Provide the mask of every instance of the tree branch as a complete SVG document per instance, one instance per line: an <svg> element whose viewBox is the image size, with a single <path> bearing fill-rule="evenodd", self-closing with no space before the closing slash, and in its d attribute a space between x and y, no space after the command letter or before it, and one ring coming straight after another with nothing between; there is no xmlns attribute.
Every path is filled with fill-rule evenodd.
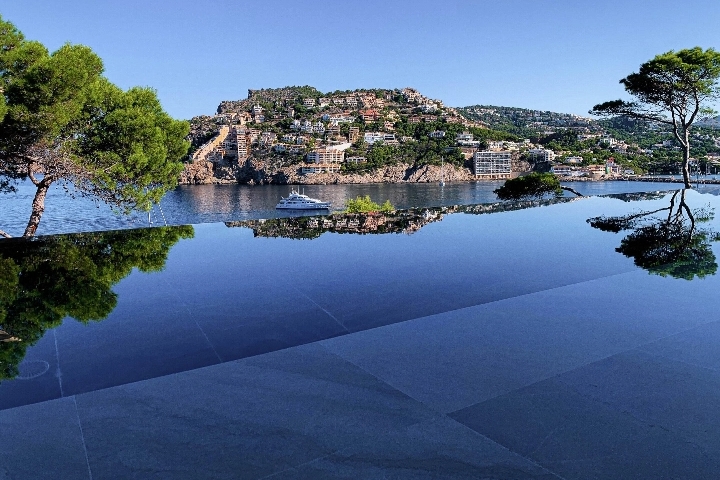
<svg viewBox="0 0 720 480"><path fill-rule="evenodd" d="M563 190L568 191L580 197L582 197L585 196L578 192L574 189L570 187L560 185L562 186L559 187Z"/></svg>
<svg viewBox="0 0 720 480"><path fill-rule="evenodd" d="M597 105L588 113L596 115L603 116L620 115L668 125L672 125L672 122L659 114L654 112L642 112L633 107L634 104L621 101L615 101Z"/></svg>
<svg viewBox="0 0 720 480"><path fill-rule="evenodd" d="M693 112L688 122L688 125L691 125L694 121L696 117L696 116L700 109L700 105L701 101L698 97L698 93L694 92L695 107Z"/></svg>
<svg viewBox="0 0 720 480"><path fill-rule="evenodd" d="M34 175L33 171L34 162L32 162L27 164L27 175L35 186L39 186L40 185L40 181L38 181Z"/></svg>

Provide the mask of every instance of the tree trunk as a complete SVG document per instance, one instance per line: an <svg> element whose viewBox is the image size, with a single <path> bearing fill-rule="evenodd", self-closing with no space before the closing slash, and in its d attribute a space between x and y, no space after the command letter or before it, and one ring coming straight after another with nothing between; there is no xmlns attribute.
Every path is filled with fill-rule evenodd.
<svg viewBox="0 0 720 480"><path fill-rule="evenodd" d="M689 162L690 156L690 150L689 133L686 128L684 135L684 142L681 142L683 149L683 154L682 171L684 184L684 188L688 189L692 187L690 180Z"/></svg>
<svg viewBox="0 0 720 480"><path fill-rule="evenodd" d="M38 184L37 189L32 205L32 212L23 236L28 237L34 236L39 225L44 209L45 198L50 185L42 181Z"/></svg>

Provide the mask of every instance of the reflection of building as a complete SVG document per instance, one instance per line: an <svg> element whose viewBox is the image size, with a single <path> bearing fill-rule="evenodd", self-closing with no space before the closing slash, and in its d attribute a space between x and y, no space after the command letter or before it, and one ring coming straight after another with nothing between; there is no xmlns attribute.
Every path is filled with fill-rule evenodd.
<svg viewBox="0 0 720 480"><path fill-rule="evenodd" d="M478 177L497 179L510 178L511 172L511 168L512 152L508 151L479 151L474 153L473 157L474 169L474 174Z"/></svg>
<svg viewBox="0 0 720 480"><path fill-rule="evenodd" d="M10 334L0 329L0 342L17 342L21 341L21 339Z"/></svg>

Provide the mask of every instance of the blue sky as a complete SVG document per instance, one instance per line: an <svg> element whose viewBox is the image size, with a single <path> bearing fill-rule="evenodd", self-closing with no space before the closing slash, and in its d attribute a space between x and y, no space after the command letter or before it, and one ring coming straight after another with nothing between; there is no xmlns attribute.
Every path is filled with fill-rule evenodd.
<svg viewBox="0 0 720 480"><path fill-rule="evenodd" d="M178 119L213 113L220 101L246 98L247 89L309 84L323 91L363 88L399 88L410 86L451 106L490 104L548 110L585 115L594 104L624 96L618 81L658 53L697 46L720 49L720 0L653 1L579 0L411 0L305 0L173 0L0 0L0 16L16 25L28 38L41 41L53 51L65 42L88 45L104 59L107 78L125 89L137 85L155 87L166 110Z"/></svg>

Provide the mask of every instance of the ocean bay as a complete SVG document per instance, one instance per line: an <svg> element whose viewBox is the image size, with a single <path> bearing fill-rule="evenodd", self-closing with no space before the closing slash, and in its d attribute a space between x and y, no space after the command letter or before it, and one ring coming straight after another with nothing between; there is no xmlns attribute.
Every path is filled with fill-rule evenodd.
<svg viewBox="0 0 720 480"><path fill-rule="evenodd" d="M180 186L168 193L150 213L116 214L106 205L90 198L72 197L59 187L49 190L43 221L38 230L39 235L145 227L151 225L177 225L324 214L328 211L291 212L275 210L275 206L282 196L287 196L293 188L313 197L332 202L332 211L343 210L346 200L366 195L381 203L388 199L397 209L488 203L498 201L493 191L501 185L503 181L480 181L461 183L448 183L443 187L433 183L315 185L266 185L258 186L236 185L194 185ZM20 235L27 222L35 189L30 182L19 184L17 193L2 196L0 207L0 228L14 236ZM673 189L673 184L630 181L599 181L595 182L569 182L565 183L585 195L599 195Z"/></svg>

